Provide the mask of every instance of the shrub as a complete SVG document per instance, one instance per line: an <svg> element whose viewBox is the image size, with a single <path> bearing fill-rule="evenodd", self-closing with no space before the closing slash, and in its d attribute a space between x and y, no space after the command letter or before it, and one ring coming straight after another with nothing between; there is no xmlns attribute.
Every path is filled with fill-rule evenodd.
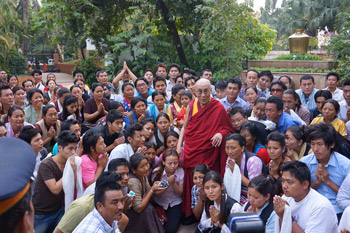
<svg viewBox="0 0 350 233"><path fill-rule="evenodd" d="M20 74L24 74L26 69L26 58L21 52L14 50L12 50L10 54L9 64L9 68L10 74L16 74L16 75Z"/></svg>
<svg viewBox="0 0 350 233"><path fill-rule="evenodd" d="M297 54L283 54L277 57L271 60L303 60L308 61L323 60L320 56L312 54L301 54L295 53Z"/></svg>

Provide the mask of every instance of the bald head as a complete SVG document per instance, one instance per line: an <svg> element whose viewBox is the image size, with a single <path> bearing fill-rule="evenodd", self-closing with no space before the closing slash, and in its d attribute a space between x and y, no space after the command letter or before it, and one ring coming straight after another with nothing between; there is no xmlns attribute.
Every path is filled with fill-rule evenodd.
<svg viewBox="0 0 350 233"><path fill-rule="evenodd" d="M204 79L199 79L195 84L195 86L196 90L199 86L204 87L210 86L211 85L209 80L207 79L206 79L202 78Z"/></svg>
<svg viewBox="0 0 350 233"><path fill-rule="evenodd" d="M208 105L210 103L211 99L211 94L212 90L210 85L210 81L206 79L201 79L197 81L195 85L195 90L197 98L201 106L204 107Z"/></svg>

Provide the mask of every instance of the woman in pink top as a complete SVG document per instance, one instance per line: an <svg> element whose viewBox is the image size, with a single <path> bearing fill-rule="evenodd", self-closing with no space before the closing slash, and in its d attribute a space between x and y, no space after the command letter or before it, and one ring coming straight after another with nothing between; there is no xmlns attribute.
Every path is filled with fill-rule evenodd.
<svg viewBox="0 0 350 233"><path fill-rule="evenodd" d="M102 172L103 172L108 161L108 155L106 151L106 146L103 139L102 134L98 132L88 131L83 137L83 155L81 156L82 160L81 167L82 171L82 175L83 185L85 189L90 185L95 182Z"/></svg>

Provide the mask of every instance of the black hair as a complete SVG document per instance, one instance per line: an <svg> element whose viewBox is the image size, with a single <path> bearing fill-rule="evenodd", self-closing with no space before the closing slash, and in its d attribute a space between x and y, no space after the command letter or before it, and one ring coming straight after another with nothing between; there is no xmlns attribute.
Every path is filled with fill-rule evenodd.
<svg viewBox="0 0 350 233"><path fill-rule="evenodd" d="M194 80L196 82L197 81L197 77L193 76L189 76L191 77L187 77L184 81L184 82L186 89L188 85L187 84L188 81L190 80Z"/></svg>
<svg viewBox="0 0 350 233"><path fill-rule="evenodd" d="M146 159L147 161L147 159L144 155L139 153L137 153L133 154L130 158L130 162L129 160L130 165L130 169L133 174L135 169L136 171L137 169L142 160Z"/></svg>
<svg viewBox="0 0 350 233"><path fill-rule="evenodd" d="M303 181L308 181L309 185L310 188L311 184L311 176L310 171L306 164L302 162L298 161L291 161L282 164L282 172L288 172L293 176L301 183L305 182Z"/></svg>
<svg viewBox="0 0 350 233"><path fill-rule="evenodd" d="M336 131L334 127L329 123L321 122L323 123L314 124L310 125L307 131L306 135L307 141L311 142L312 140L319 139L323 139L325 143L325 144L328 148L334 144L336 144Z"/></svg>
<svg viewBox="0 0 350 233"><path fill-rule="evenodd" d="M197 73L193 70L188 68L184 68L184 69L181 75L183 78L183 74L185 74L185 73L190 75L191 76L197 76Z"/></svg>
<svg viewBox="0 0 350 233"><path fill-rule="evenodd" d="M276 179L270 175L262 174L260 175L259 175L250 180L249 185L248 183L248 188L253 188L265 197L269 194L270 194L269 202L272 203L275 195L279 195L280 194L282 189L278 182L276 182Z"/></svg>
<svg viewBox="0 0 350 233"><path fill-rule="evenodd" d="M73 103L77 103L77 107L78 105L78 98L75 96L71 94L65 96L63 102L63 106L62 117L65 121L70 114L67 109L68 106ZM78 106L75 112L76 119L79 121L80 119L80 115L79 108Z"/></svg>
<svg viewBox="0 0 350 233"><path fill-rule="evenodd" d="M235 115L235 114L239 113L244 117L248 116L247 115L245 110L241 107L240 107L236 106L238 107L233 107L229 110L228 115L231 116Z"/></svg>
<svg viewBox="0 0 350 233"><path fill-rule="evenodd" d="M10 86L7 84L2 84L0 87L0 96L2 96L2 91L5 90L11 90Z"/></svg>
<svg viewBox="0 0 350 233"><path fill-rule="evenodd" d="M141 122L141 123L143 126L148 123L152 123L155 127L156 125L155 124L155 120L154 122L153 118L149 117L144 118Z"/></svg>
<svg viewBox="0 0 350 233"><path fill-rule="evenodd" d="M38 69L35 69L32 73L33 78L36 72L37 73L41 75L42 75L42 71Z"/></svg>
<svg viewBox="0 0 350 233"><path fill-rule="evenodd" d="M61 87L58 93L58 97L60 98L65 94L70 93L69 89L65 87Z"/></svg>
<svg viewBox="0 0 350 233"><path fill-rule="evenodd" d="M271 141L275 141L279 143L281 148L285 147L285 135L277 131L273 131L275 132L271 132L267 137L267 142ZM284 152L285 153L286 151L286 147Z"/></svg>
<svg viewBox="0 0 350 233"><path fill-rule="evenodd" d="M115 171L117 168L117 167L121 166L125 166L129 168L129 162L124 158L116 158L118 159L113 159L109 162L108 167L108 172L113 173L115 173Z"/></svg>
<svg viewBox="0 0 350 233"><path fill-rule="evenodd" d="M150 72L153 74L154 77L154 73L152 69L149 68L145 70L143 74L144 77L145 73Z"/></svg>
<svg viewBox="0 0 350 233"><path fill-rule="evenodd" d="M165 112L160 112L157 117L156 119L156 123L157 123L161 117L165 117L170 123L170 119L168 115L169 114L163 113Z"/></svg>
<svg viewBox="0 0 350 233"><path fill-rule="evenodd" d="M169 130L165 136L164 139L164 145L166 150L168 147L166 142L169 137L172 136L177 137L175 138L179 139L179 134L173 130Z"/></svg>
<svg viewBox="0 0 350 233"><path fill-rule="evenodd" d="M35 128L29 124L28 126L24 126L20 131L18 138L23 140L27 142L29 145L31 142L32 138L41 133L40 132L37 128Z"/></svg>
<svg viewBox="0 0 350 233"><path fill-rule="evenodd" d="M247 90L251 89L257 94L258 94L258 90L257 90L256 86L248 86L245 88L245 92L246 94Z"/></svg>
<svg viewBox="0 0 350 233"><path fill-rule="evenodd" d="M181 69L179 65L175 63L171 64L168 68L168 71L167 72L169 73L171 68L175 67L176 68L177 68L179 73L181 73Z"/></svg>
<svg viewBox="0 0 350 233"><path fill-rule="evenodd" d="M255 72L259 78L259 72L255 69L248 69L246 73L247 74L249 72Z"/></svg>
<svg viewBox="0 0 350 233"><path fill-rule="evenodd" d="M159 95L162 95L166 100L166 96L165 92L164 92L160 90L157 90L153 92L152 95L152 101L154 101L155 97Z"/></svg>
<svg viewBox="0 0 350 233"><path fill-rule="evenodd" d="M295 101L297 101L296 106L296 107L298 110L301 106L301 101L299 95L294 91L296 90L290 89L287 90L283 92L285 93L282 94L287 94L292 95Z"/></svg>
<svg viewBox="0 0 350 233"><path fill-rule="evenodd" d="M103 85L99 83L94 83L92 86L91 91L94 92L97 87L101 87L103 90Z"/></svg>
<svg viewBox="0 0 350 233"><path fill-rule="evenodd" d="M275 81L271 83L270 88L271 89L273 85L280 85L278 86L282 87L283 91L287 90L287 88L285 84L281 81L277 80L279 81Z"/></svg>
<svg viewBox="0 0 350 233"><path fill-rule="evenodd" d="M0 121L0 127L5 127L6 129L6 126L4 122Z"/></svg>
<svg viewBox="0 0 350 233"><path fill-rule="evenodd" d="M292 78L290 76L286 75L281 75L278 80L280 81L282 77L283 79L284 77L288 79L289 84L292 85Z"/></svg>
<svg viewBox="0 0 350 233"><path fill-rule="evenodd" d="M61 131L58 137L58 138L57 142L58 146L62 146L62 148L64 148L69 145L67 144L74 143L78 143L80 140L75 133L74 133L69 130L63 130L65 131Z"/></svg>
<svg viewBox="0 0 350 233"><path fill-rule="evenodd" d="M56 83L57 82L53 79L48 79L45 84L47 87L49 82L50 81L54 81L55 85Z"/></svg>
<svg viewBox="0 0 350 233"><path fill-rule="evenodd" d="M344 86L350 86L350 79L346 79L343 83L342 87L343 86L344 89Z"/></svg>
<svg viewBox="0 0 350 233"><path fill-rule="evenodd" d="M314 77L310 75L306 74L308 75L303 75L300 79L300 85L303 80L305 80L303 81L310 80L314 83Z"/></svg>
<svg viewBox="0 0 350 233"><path fill-rule="evenodd" d="M328 90L319 90L315 93L314 97L315 103L318 97L323 97L326 99L324 100L332 99L332 95L330 91Z"/></svg>
<svg viewBox="0 0 350 233"><path fill-rule="evenodd" d="M338 82L340 79L340 75L336 72L330 72L326 75L326 79L327 81L330 76L335 76L337 79Z"/></svg>
<svg viewBox="0 0 350 233"><path fill-rule="evenodd" d="M193 176L195 172L199 172L205 175L206 175L207 172L211 170L210 169L207 164L199 164L197 165L196 165L192 171L192 176Z"/></svg>
<svg viewBox="0 0 350 233"><path fill-rule="evenodd" d="M123 107L124 110L124 107L122 103L118 101L111 101L110 103L109 110L113 110L112 109L116 110L120 107Z"/></svg>
<svg viewBox="0 0 350 233"><path fill-rule="evenodd" d="M183 81L183 77L180 75L176 77L175 80L175 84L177 81L177 80L181 78ZM180 85L181 85L181 84L180 83Z"/></svg>
<svg viewBox="0 0 350 233"><path fill-rule="evenodd" d="M135 87L137 87L137 83L141 81L144 81L148 87L148 82L145 78L141 77L139 78L137 78L134 83L135 85Z"/></svg>
<svg viewBox="0 0 350 233"><path fill-rule="evenodd" d="M242 86L242 81L238 78L231 78L227 80L227 85L231 83L232 84L237 84L240 91Z"/></svg>
<svg viewBox="0 0 350 233"><path fill-rule="evenodd" d="M188 96L190 100L194 97L193 96L191 92L187 90L184 91L180 93L180 98L183 96Z"/></svg>
<svg viewBox="0 0 350 233"><path fill-rule="evenodd" d="M105 192L108 191L112 191L116 190L117 191L121 191L121 186L115 181L120 180L120 176L119 175L107 172L103 172L99 177L96 182L95 192L94 197L94 204L95 208L97 208L97 204L98 202L102 204L103 206L105 203Z"/></svg>
<svg viewBox="0 0 350 233"><path fill-rule="evenodd" d="M185 86L181 84L175 84L172 89L172 95L177 95L177 93L181 90L185 90Z"/></svg>
<svg viewBox="0 0 350 233"><path fill-rule="evenodd" d="M224 80L219 80L219 81L215 83L215 91L216 89L225 90L227 87L227 82Z"/></svg>
<svg viewBox="0 0 350 233"><path fill-rule="evenodd" d="M223 180L220 174L217 172L213 170L211 170L206 173L204 178L203 181L203 187L207 181L212 181L219 184L220 186L220 188L223 184ZM219 220L221 224L225 223L225 221L228 216L227 217L225 213L226 197L225 192L223 189L221 196L220 211L220 215ZM214 205L213 201L210 201L207 196L205 199L205 204L204 209L208 218L210 218L209 209L210 205Z"/></svg>
<svg viewBox="0 0 350 233"><path fill-rule="evenodd" d="M201 71L201 75L199 76L204 76L202 75L206 72L213 72L209 69L205 69Z"/></svg>
<svg viewBox="0 0 350 233"><path fill-rule="evenodd" d="M124 82L126 83L123 83L122 87L122 91L123 93L125 89L127 86L131 86L134 90L134 85L133 84L129 82Z"/></svg>
<svg viewBox="0 0 350 233"><path fill-rule="evenodd" d="M27 82L31 82L33 86L34 84L34 83L31 79L27 79L22 82L22 87L25 88L25 83Z"/></svg>
<svg viewBox="0 0 350 233"><path fill-rule="evenodd" d="M61 131L68 130L70 130L70 127L73 125L79 124L79 121L75 120L77 119L70 118L72 119L68 119L62 122L61 127Z"/></svg>
<svg viewBox="0 0 350 233"><path fill-rule="evenodd" d="M140 123L137 123L129 125L125 131L124 132L125 140L128 144L130 142L126 139L129 137L133 138L135 134L136 131L142 131L143 129L142 125Z"/></svg>
<svg viewBox="0 0 350 233"><path fill-rule="evenodd" d="M123 119L124 118L122 113L119 111L115 109L113 109L109 111L106 117L106 122L110 122L112 124L115 120L119 119Z"/></svg>
<svg viewBox="0 0 350 233"><path fill-rule="evenodd" d="M31 100L33 96L35 93L40 93L43 97L43 93L40 89L36 88L33 88L29 90L27 94L27 98L31 104Z"/></svg>
<svg viewBox="0 0 350 233"><path fill-rule="evenodd" d="M259 132L255 124L249 121L246 122L242 124L240 132L242 133L243 129L244 130L250 131L249 132L253 137L255 137L254 144L253 143L253 148L255 148L255 147L259 142ZM264 145L265 144L264 142L260 142L260 144Z"/></svg>
<svg viewBox="0 0 350 233"><path fill-rule="evenodd" d="M13 106L12 105L8 111L8 115L7 113L8 117L12 117L13 112L17 110L21 110L24 114L24 111L20 106L14 105Z"/></svg>
<svg viewBox="0 0 350 233"><path fill-rule="evenodd" d="M160 82L160 81L165 83L165 86L167 86L167 83L165 78L160 76L155 76L155 78L153 80L153 85L154 89L155 87L156 82Z"/></svg>
<svg viewBox="0 0 350 233"><path fill-rule="evenodd" d="M75 86L77 82L80 81L82 81L85 85L85 81L83 79L79 78L77 80L76 78L73 82L73 83Z"/></svg>
<svg viewBox="0 0 350 233"><path fill-rule="evenodd" d="M133 111L135 107L138 102L144 102L144 103L147 108L147 102L144 98L137 96L138 97L133 97L131 100L131 108Z"/></svg>
<svg viewBox="0 0 350 233"><path fill-rule="evenodd" d="M102 73L106 73L108 77L108 73L104 70L102 69L98 69L100 70L97 70L96 74L96 78L99 77L100 74Z"/></svg>
<svg viewBox="0 0 350 233"><path fill-rule="evenodd" d="M15 228L18 224L20 219L24 216L27 211L30 215L32 212L30 205L32 199L31 188L28 189L28 190L20 200L5 212L0 215L0 220L1 232L4 233L13 233L15 229Z"/></svg>
<svg viewBox="0 0 350 233"><path fill-rule="evenodd" d="M268 76L270 78L270 82L272 82L274 78L273 73L272 75L271 71L267 70L264 70L260 72L258 76L259 79L264 76Z"/></svg>
<svg viewBox="0 0 350 233"><path fill-rule="evenodd" d="M51 104L47 104L49 105L45 105L42 110L42 116L46 116L47 113L49 109L53 108L54 109L57 111L55 106Z"/></svg>
<svg viewBox="0 0 350 233"><path fill-rule="evenodd" d="M15 77L18 83L18 81L19 81L17 76L13 74L9 74L11 75L8 75L7 80L8 83L12 77Z"/></svg>
<svg viewBox="0 0 350 233"><path fill-rule="evenodd" d="M148 149L153 148L156 152L156 144L150 141L148 141L144 143L144 146Z"/></svg>
<svg viewBox="0 0 350 233"><path fill-rule="evenodd" d="M76 69L73 71L73 77L77 76L76 75L76 74L81 73L84 77L84 74L82 70Z"/></svg>
<svg viewBox="0 0 350 233"><path fill-rule="evenodd" d="M290 131L291 133L297 141L302 140L303 143L307 142L306 141L306 126L292 126L290 127L286 130L287 131L285 132Z"/></svg>
<svg viewBox="0 0 350 233"><path fill-rule="evenodd" d="M338 114L340 110L340 106L338 102L336 100L332 99L329 99L324 102L323 103L321 107L322 110L324 106L324 105L328 103L332 104L334 107L337 114ZM336 115L335 118L337 117Z"/></svg>
<svg viewBox="0 0 350 233"><path fill-rule="evenodd" d="M231 134L227 137L226 137L225 141L228 142L226 141L234 140L238 142L240 146L241 147L246 146L246 141L245 136L242 135L237 133L233 133L235 134Z"/></svg>
<svg viewBox="0 0 350 233"><path fill-rule="evenodd" d="M96 149L96 145L99 138L102 137L102 133L100 132L98 132L90 130L84 134L82 141L83 145L83 154L87 154L91 159L91 147L94 149Z"/></svg>
<svg viewBox="0 0 350 233"><path fill-rule="evenodd" d="M283 100L279 97L275 96L271 96L267 99L267 103L272 103L276 105L277 111L283 110Z"/></svg>
<svg viewBox="0 0 350 233"><path fill-rule="evenodd" d="M81 89L77 84L76 86L75 84L71 86L69 90L70 90L71 93L74 88L79 88L81 91Z"/></svg>
<svg viewBox="0 0 350 233"><path fill-rule="evenodd" d="M260 98L257 98L254 104L254 106L260 103L262 103L266 104L267 102L266 98L262 97L258 97Z"/></svg>

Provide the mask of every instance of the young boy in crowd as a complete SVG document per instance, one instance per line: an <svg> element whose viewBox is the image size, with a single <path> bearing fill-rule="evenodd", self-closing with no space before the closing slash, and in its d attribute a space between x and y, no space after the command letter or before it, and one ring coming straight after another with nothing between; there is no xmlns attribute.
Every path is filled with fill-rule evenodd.
<svg viewBox="0 0 350 233"><path fill-rule="evenodd" d="M222 99L226 97L226 93L227 83L225 80L219 80L215 85L215 93L216 93L213 97L218 100Z"/></svg>

